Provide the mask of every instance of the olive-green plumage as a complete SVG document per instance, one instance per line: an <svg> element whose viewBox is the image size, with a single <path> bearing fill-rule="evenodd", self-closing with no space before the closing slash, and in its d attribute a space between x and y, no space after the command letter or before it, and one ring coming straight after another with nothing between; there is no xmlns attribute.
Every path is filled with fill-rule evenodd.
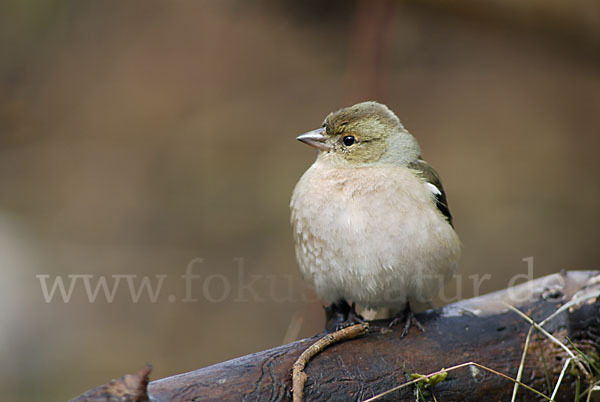
<svg viewBox="0 0 600 402"><path fill-rule="evenodd" d="M408 134L395 114L389 110L386 106L376 102L368 101L331 113L326 117L323 125L331 150L329 157L334 160L338 159L340 167L346 163L353 167L376 164L401 164L406 165L420 156L420 148L412 136ZM356 142L350 146L346 146L343 142L345 136L353 136Z"/></svg>

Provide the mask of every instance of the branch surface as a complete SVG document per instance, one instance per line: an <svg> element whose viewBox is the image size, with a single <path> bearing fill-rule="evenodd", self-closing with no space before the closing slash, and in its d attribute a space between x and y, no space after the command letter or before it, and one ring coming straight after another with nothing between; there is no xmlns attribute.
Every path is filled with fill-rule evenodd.
<svg viewBox="0 0 600 402"><path fill-rule="evenodd" d="M515 378L518 370L527 334L531 326L527 321L506 307L505 303L514 306L537 322L545 319L566 303L574 304L546 323L544 329L569 346L567 337L581 350L598 361L600 348L600 271L570 271L544 277L501 291L451 304L441 309L416 314L427 332L412 331L402 340L399 335L400 327L388 328L388 320L372 321L366 336L329 347L313 358L304 370L308 377L304 390L304 401L333 401L364 400L409 381L414 374L427 374L465 362L473 361ZM320 335L179 375L153 381L148 385L145 397L155 401L185 400L206 401L287 401L292 399L291 389L292 367L301 353L320 338ZM466 367L448 373L445 379L430 389L439 401L453 401L510 400L513 384L508 380L484 370ZM563 349L535 330L524 366L522 381L547 395L552 393L548 383L553 387L568 357ZM575 377L571 371L563 381L556 400L572 400L575 393ZM410 386L386 396L379 401L415 401L415 386ZM517 399L526 401L538 398L530 391L520 388Z"/></svg>

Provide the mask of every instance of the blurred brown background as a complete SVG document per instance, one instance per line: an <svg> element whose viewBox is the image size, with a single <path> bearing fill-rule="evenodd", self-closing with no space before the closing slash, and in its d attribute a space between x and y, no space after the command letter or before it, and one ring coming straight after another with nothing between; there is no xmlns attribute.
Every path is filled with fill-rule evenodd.
<svg viewBox="0 0 600 402"><path fill-rule="evenodd" d="M548 1L342 1L80 1L7 0L0 4L0 390L4 400L63 400L151 362L154 366L153 378L176 374L314 334L323 328L321 304L304 285L296 271L287 206L294 184L316 156L314 151L294 140L296 135L319 126L326 113L362 100L376 99L388 104L420 141L425 157L442 174L457 228L465 246L459 274L463 275L462 298L474 294L468 275L492 274L480 289L485 292L506 287L512 275L526 272L525 257L535 257L535 277L567 269L598 268L600 176L600 6L596 0ZM91 304L81 281L66 304L57 293L49 304L44 298L38 274L49 275L49 286L59 274L69 286L68 274L104 276L110 285L117 274L146 275L156 284L156 275L167 275L155 303L145 293L135 304L123 279L111 304L101 295ZM185 283L181 278L193 258L205 259L194 266L193 296L199 301L184 303ZM238 281L253 287L240 289Z"/></svg>

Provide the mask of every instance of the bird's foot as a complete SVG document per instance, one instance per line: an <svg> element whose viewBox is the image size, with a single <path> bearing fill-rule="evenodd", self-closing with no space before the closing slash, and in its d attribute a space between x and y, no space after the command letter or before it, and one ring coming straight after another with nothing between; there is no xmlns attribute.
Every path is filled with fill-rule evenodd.
<svg viewBox="0 0 600 402"><path fill-rule="evenodd" d="M356 312L355 307L355 302L350 305L343 299L328 306L324 307L326 315L326 323L325 328L327 332L334 332L344 328L355 324L362 323L365 321L363 317Z"/></svg>
<svg viewBox="0 0 600 402"><path fill-rule="evenodd" d="M404 310L401 314L397 316L390 322L389 327L390 328L398 324L402 320L404 320L404 327L401 333L400 338L404 338L408 333L411 326L414 326L422 332L426 332L424 328L421 324L416 318L410 307L409 301L407 302Z"/></svg>

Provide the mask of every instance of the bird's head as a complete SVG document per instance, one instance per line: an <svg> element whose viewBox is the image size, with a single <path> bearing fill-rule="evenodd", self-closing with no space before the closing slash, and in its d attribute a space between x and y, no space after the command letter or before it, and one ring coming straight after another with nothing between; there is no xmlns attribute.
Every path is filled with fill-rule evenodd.
<svg viewBox="0 0 600 402"><path fill-rule="evenodd" d="M320 150L318 158L340 167L356 167L383 164L406 165L420 157L420 149L414 137L404 129L397 116L385 105L372 101L367 101L328 114L321 128L305 133L297 137L297 139Z"/></svg>

